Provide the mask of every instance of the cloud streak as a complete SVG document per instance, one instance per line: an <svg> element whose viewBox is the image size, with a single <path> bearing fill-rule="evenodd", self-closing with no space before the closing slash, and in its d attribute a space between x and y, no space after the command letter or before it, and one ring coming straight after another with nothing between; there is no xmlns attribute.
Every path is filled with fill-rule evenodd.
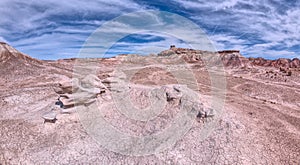
<svg viewBox="0 0 300 165"><path fill-rule="evenodd" d="M0 3L0 41L4 41L9 43L18 49L36 58L45 59L52 59L76 57L82 45L88 37L93 32L107 21L127 13L148 9L162 10L176 13L188 18L198 24L207 34L217 49L240 49L243 54L247 56L263 56L267 58L271 58L286 57L291 58L296 57L300 58L300 49L299 45L300 41L300 2L296 1L270 0L230 0L226 1L216 0L209 1L201 0L171 0L168 2L160 0L148 1L138 0L93 0L86 2L78 0L71 1L48 0L34 1L27 2L19 0L2 0ZM172 26L166 26L170 31L173 38L167 35L155 34L149 34L147 39L146 35L141 33L140 37L146 37L145 40L149 40L148 44L137 41L123 40L115 45L115 50L111 50L111 54L114 52L134 52L133 49L138 53L145 49L148 54L151 49L147 49L147 45L153 48L152 50L158 51L166 48L171 44L175 44L179 46L184 46L179 39L175 39L177 34L183 34L194 40L200 36L193 36L191 33ZM111 32L123 32L127 28L122 28L123 25L118 25L107 30ZM162 24L166 22L154 16L151 20L143 20L155 23ZM162 37L163 39L155 42L151 37Z"/></svg>
<svg viewBox="0 0 300 165"><path fill-rule="evenodd" d="M79 49L90 34L104 22L127 12L131 12L142 9L144 8L131 0L113 0L107 1L103 0L89 1L88 2L77 0L72 1L46 0L25 2L20 0L2 0L0 3L0 40L7 42L21 51L31 55L36 58L45 59L53 59L74 57L77 56Z"/></svg>
<svg viewBox="0 0 300 165"><path fill-rule="evenodd" d="M201 0L195 1L174 0L184 8L187 10L191 10L190 17L195 20L201 25L207 28L208 34L213 31L210 35L211 38L220 49L225 49L240 48L247 56L261 56L263 53L266 58L289 57L299 57L299 49L292 48L299 45L300 39L299 27L300 23L299 14L300 16L299 2L293 2L264 0L260 1L256 0L249 1L243 0L219 1L214 1L210 3L204 3L206 2ZM194 10L205 11L207 16L193 12ZM260 52L252 50L259 48ZM276 50L274 47L281 48ZM211 30L217 27L217 30Z"/></svg>

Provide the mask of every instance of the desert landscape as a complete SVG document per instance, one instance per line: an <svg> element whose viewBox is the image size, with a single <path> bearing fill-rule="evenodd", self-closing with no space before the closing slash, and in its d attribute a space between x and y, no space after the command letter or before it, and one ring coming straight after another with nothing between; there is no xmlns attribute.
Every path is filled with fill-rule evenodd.
<svg viewBox="0 0 300 165"><path fill-rule="evenodd" d="M300 164L300 60L296 58L271 60L260 58L246 58L237 50L228 50L213 52L171 46L169 50L147 56L131 55L121 55L109 58L81 59L39 60L24 54L2 41L0 47L0 135L0 165L11 164L296 164ZM112 132L113 128L129 136L118 140L119 132ZM208 56L214 57L210 60L202 60ZM221 68L208 67L215 65Z"/></svg>

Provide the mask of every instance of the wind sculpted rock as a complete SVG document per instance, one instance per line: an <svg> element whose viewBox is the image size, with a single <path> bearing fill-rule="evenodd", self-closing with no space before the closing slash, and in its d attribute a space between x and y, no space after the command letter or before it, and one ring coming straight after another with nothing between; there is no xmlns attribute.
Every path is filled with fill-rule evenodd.
<svg viewBox="0 0 300 165"><path fill-rule="evenodd" d="M105 92L107 89L106 87L97 76L93 75L89 75L80 80L77 78L73 78L72 80L66 81L59 84L59 90L56 90L56 93L60 94L57 105L58 103L63 108L68 108L72 107L76 105L87 105L92 103L95 102L98 95Z"/></svg>

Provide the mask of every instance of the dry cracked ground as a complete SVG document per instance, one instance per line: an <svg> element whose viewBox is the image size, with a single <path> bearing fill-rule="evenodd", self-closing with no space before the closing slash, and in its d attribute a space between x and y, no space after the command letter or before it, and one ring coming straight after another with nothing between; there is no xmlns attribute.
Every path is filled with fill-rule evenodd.
<svg viewBox="0 0 300 165"><path fill-rule="evenodd" d="M183 55L153 56L145 57L130 55L107 59L92 59L88 61L73 59L53 61L38 61L24 55L7 45L2 44L0 65L1 69L0 84L0 164L125 164L296 164L300 164L300 69L294 68L291 75L282 72L279 68L262 66L224 67L224 81L219 83L226 84L225 97L217 98L224 102L222 111L219 115L200 113L203 109L212 107L213 96L212 91L219 87L212 84L212 74L217 72L206 67L199 61L180 63L175 61ZM67 85L75 81L74 77L78 77L79 83L78 88L84 88L84 82L97 83L100 89L82 101L80 106L87 111L89 107L97 105L101 110L106 121L121 132L139 137L158 134L162 132L172 125L172 121L182 109L181 104L186 101L194 101L201 107L189 115L192 124L184 135L173 144L162 150L146 155L138 155L112 151L113 146L101 143L85 128L76 107L66 107L79 100L72 99L75 89ZM153 119L145 121L134 120L118 112L112 97L113 92L120 93L124 90L128 90L128 95L124 97L135 106L137 110L147 107L151 104L149 100L153 86L164 95L156 95L158 99L167 99L167 105L160 108L164 110ZM178 84L185 85L196 98L186 97L180 91L185 91L186 87L176 88ZM51 113L56 114L56 122L45 122L45 115ZM203 138L203 132L212 121L216 125L207 132L207 137ZM122 85L113 85L116 79L125 79L129 80ZM88 75L87 71L93 71L96 76L86 80L82 79ZM120 148L124 147L121 142L127 139L120 139ZM174 130L174 136L181 130ZM193 77L189 77L187 72L192 73ZM82 71L78 75L76 70ZM116 70L123 70L121 74Z"/></svg>

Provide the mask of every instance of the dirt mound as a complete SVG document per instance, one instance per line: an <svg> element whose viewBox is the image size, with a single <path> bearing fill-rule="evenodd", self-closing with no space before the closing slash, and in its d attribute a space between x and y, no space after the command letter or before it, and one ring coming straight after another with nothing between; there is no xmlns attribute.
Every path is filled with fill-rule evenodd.
<svg viewBox="0 0 300 165"><path fill-rule="evenodd" d="M23 63L23 65L36 64L34 65L41 64L42 64L42 61L35 59L31 57L20 52L14 48L7 44L2 42L0 42L0 55L1 63L3 64L8 63L6 64Z"/></svg>
<svg viewBox="0 0 300 165"><path fill-rule="evenodd" d="M22 53L17 50L9 45L5 43L1 42L0 45L0 64L1 62L0 69L0 74L3 76L7 77L13 75L11 74L18 75L33 74L35 70L41 68L44 62L33 58Z"/></svg>

